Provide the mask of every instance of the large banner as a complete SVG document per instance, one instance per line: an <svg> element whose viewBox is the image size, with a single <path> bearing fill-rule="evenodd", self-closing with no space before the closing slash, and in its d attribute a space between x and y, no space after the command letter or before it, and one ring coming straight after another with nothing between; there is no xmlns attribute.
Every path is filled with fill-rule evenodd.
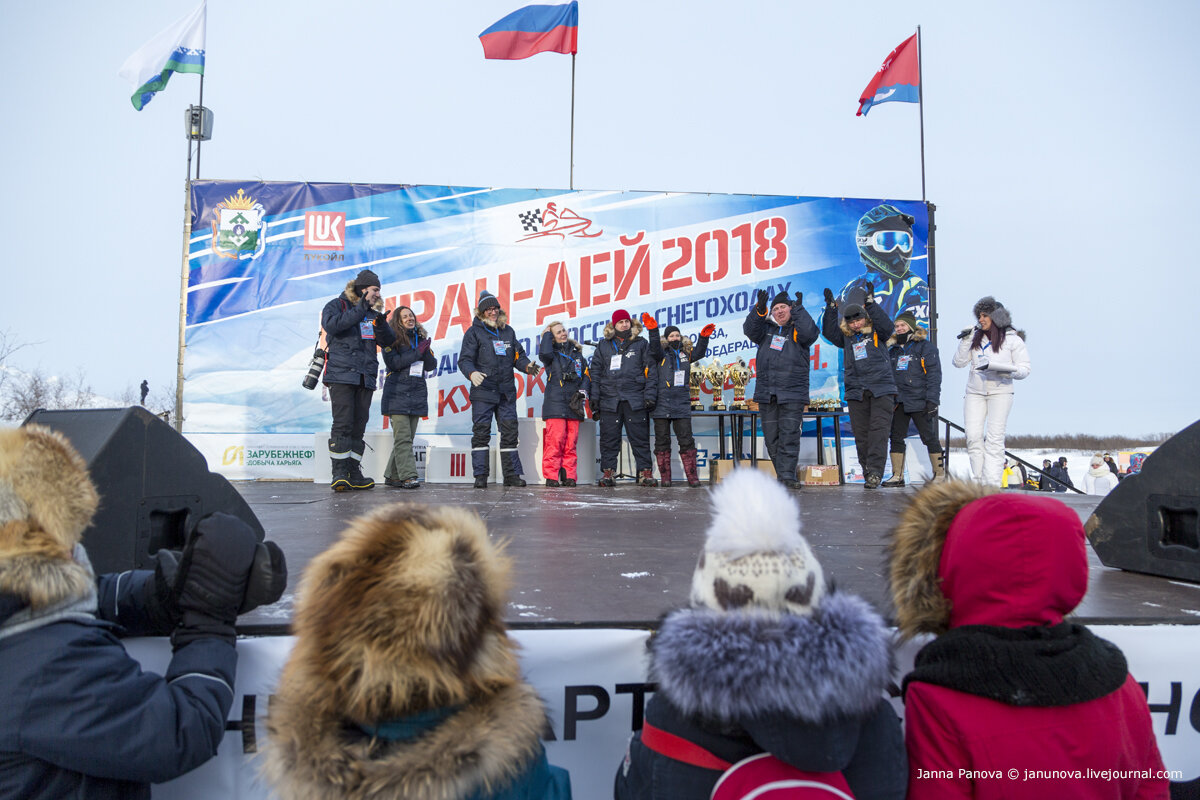
<svg viewBox="0 0 1200 800"><path fill-rule="evenodd" d="M614 309L652 313L662 326L677 325L694 340L705 323L717 325L708 356L725 364L741 358L753 369L756 348L744 337L741 326L759 291L803 293L805 307L819 324L824 287L847 299L872 282L877 300L891 316L910 309L924 325L929 319L928 210L922 202L804 197L197 180L191 187L192 227L187 297L184 414L187 433L311 434L328 428L331 416L322 386L310 392L300 386L318 340L321 310L364 267L379 274L387 306L408 305L432 336L439 369L430 375L431 419L422 425L423 434L469 434L468 381L457 371L457 354L483 288L498 297L526 351L534 358L541 333L550 321L562 321L577 341L599 341ZM840 399L840 352L822 338L811 351L813 399ZM544 380L518 375L520 415L539 416ZM377 407L372 413L372 430L384 426Z"/></svg>

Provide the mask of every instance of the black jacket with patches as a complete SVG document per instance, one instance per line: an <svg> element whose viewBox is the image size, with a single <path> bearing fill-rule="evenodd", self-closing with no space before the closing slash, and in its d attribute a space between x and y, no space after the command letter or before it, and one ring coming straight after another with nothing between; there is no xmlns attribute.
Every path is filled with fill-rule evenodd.
<svg viewBox="0 0 1200 800"><path fill-rule="evenodd" d="M928 339L927 330L918 327L902 345L894 336L888 340L888 350L893 368L893 376L898 392L897 401L908 414L922 412L928 404L939 405L942 373L937 349Z"/></svg>
<svg viewBox="0 0 1200 800"><path fill-rule="evenodd" d="M541 339L539 349L539 357L545 366L545 389L542 410L542 419L583 419L582 415L572 413L570 406L570 398L582 391L586 395L590 387L590 378L586 360L578 343L569 339L561 344L556 343L552 333L545 331Z"/></svg>
<svg viewBox="0 0 1200 800"><path fill-rule="evenodd" d="M394 344L395 335L382 315L376 310L366 308L351 281L341 295L327 303L323 310L321 324L326 334L327 356L323 379L324 384L344 384L361 385L370 390L376 389L378 372L377 347Z"/></svg>
<svg viewBox="0 0 1200 800"><path fill-rule="evenodd" d="M752 306L743 326L744 335L758 346L755 370L756 380L753 398L758 403L769 403L773 398L778 402L807 404L809 400L810 347L817 340L819 332L810 314L798 303L791 307L792 315L788 325L778 326L767 314L761 314ZM778 335L780 348L774 348Z"/></svg>
<svg viewBox="0 0 1200 800"><path fill-rule="evenodd" d="M642 326L634 320L628 336L624 341L616 337L614 328L611 322L604 328L604 338L596 348L591 360L590 375L591 380L590 401L593 410L598 409L605 412L616 412L620 401L628 401L632 410L637 411L656 405L658 398L658 368L651 354L647 340L640 337ZM613 369L613 359L620 355L620 367Z"/></svg>
<svg viewBox="0 0 1200 800"><path fill-rule="evenodd" d="M839 320L837 307L827 306L823 315L822 326L823 335L834 345L844 350L843 361L846 400L862 401L864 391L870 391L874 397L896 395L898 391L893 375L893 365L888 353L887 342L894 330L894 324L876 302L864 307L870 320L859 332L854 332L844 320Z"/></svg>
<svg viewBox="0 0 1200 800"><path fill-rule="evenodd" d="M689 385L692 366L706 356L709 338L700 335L694 348L688 337L683 336L679 350L662 344L659 329L649 331L650 356L656 361L658 368L658 403L651 414L652 418L686 418L691 416L690 389ZM682 383L675 386L675 377L677 371L682 371Z"/></svg>
<svg viewBox="0 0 1200 800"><path fill-rule="evenodd" d="M478 371L487 376L478 387L470 386L470 397L473 404L478 401L497 403L502 399L515 400L517 393L513 369L526 372L530 361L517 339L514 329L507 325L507 316L503 312L498 316L495 326L490 325L478 314L464 336L460 351L458 365L460 372L469 379L472 372Z"/></svg>

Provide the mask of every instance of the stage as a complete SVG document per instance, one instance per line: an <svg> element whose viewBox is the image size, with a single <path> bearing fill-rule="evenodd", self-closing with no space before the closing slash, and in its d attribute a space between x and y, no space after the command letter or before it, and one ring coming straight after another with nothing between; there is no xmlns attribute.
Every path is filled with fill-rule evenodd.
<svg viewBox="0 0 1200 800"><path fill-rule="evenodd" d="M400 501L457 505L479 513L494 538L507 541L515 572L506 621L514 628L652 628L661 614L687 603L692 574L709 520L708 489L690 489L682 481L669 488L640 488L627 481L614 489L541 487L472 489L469 485L424 485L414 492L377 485L374 490L334 493L324 483L256 481L234 483L274 541L286 552L290 574L288 591L279 603L241 617L238 629L244 634L284 634L290 619L294 587L308 561L334 541L351 519L386 504ZM865 490L861 485L807 487L799 492L804 533L824 567L840 588L863 596L886 616L890 615L883 568L885 536L914 488ZM1088 593L1073 618L1089 625L1200 625L1200 585L1104 567L1089 547L1090 571ZM1086 520L1101 498L1062 492L1054 495Z"/></svg>

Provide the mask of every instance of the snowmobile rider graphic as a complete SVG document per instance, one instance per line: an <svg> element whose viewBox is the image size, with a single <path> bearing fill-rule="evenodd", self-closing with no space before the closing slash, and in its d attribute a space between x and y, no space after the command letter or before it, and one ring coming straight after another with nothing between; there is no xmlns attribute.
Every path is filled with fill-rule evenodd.
<svg viewBox="0 0 1200 800"><path fill-rule="evenodd" d="M860 304L867 285L872 283L875 288L874 300L891 320L903 312L912 313L920 327L929 329L929 309L928 286L925 280L911 273L909 267L914 245L912 228L915 218L888 204L881 204L871 209L860 218L857 229L856 242L860 258L867 269L867 273L849 282L840 292L839 307L849 302Z"/></svg>

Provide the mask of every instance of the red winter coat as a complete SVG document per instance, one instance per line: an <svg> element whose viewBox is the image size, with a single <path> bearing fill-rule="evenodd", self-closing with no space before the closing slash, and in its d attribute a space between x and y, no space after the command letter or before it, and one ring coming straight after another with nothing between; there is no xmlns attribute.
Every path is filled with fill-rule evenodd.
<svg viewBox="0 0 1200 800"><path fill-rule="evenodd" d="M929 798L1167 798L1169 792L1144 693L1128 672L1120 683L1121 666L1114 676L1118 688L1094 699L1063 705L1017 705L976 694L971 683L955 688L910 678L905 695L905 729L910 772L908 797L914 800ZM1053 630L1082 599L1087 587L1087 561L1083 529L1075 512L1052 498L1003 495L975 485L951 481L921 492L904 515L892 542L891 578L899 625L904 633L956 631L955 636L988 635L988 630L1020 636ZM1024 664L1047 669L1046 661L1031 657L1003 675L1025 675ZM1089 772L1132 771L1130 776L1115 778ZM987 674L987 665L974 664L967 669ZM990 627L963 630L963 625Z"/></svg>

